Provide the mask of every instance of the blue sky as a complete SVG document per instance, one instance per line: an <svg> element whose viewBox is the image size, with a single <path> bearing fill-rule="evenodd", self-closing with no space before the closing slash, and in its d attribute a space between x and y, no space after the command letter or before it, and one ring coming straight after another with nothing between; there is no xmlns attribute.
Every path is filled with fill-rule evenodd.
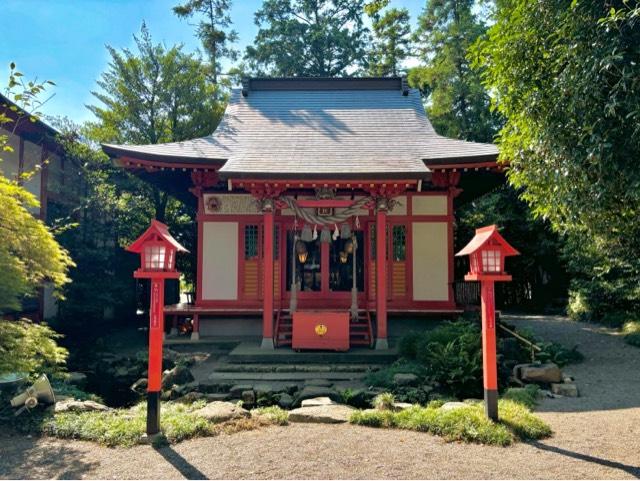
<svg viewBox="0 0 640 481"><path fill-rule="evenodd" d="M91 119L92 115L84 106L89 103L96 103L90 92L96 88L96 80L107 66L108 58L105 45L110 45L118 49L133 46L132 35L138 32L143 21L147 23L155 41L161 41L168 45L182 43L189 52L199 48L199 42L194 36L194 28L189 23L174 16L171 9L180 0L0 0L0 9L3 19L0 40L0 89L4 91L7 81L8 66L11 61L16 62L18 68L29 79L36 77L54 81L57 85L52 91L56 95L43 107L43 114L51 116L67 116L77 122ZM239 33L239 41L237 47L243 50L254 38L257 28L254 23L254 13L263 2L257 0L234 0L231 14L233 26ZM425 0L392 0L392 6L404 6L410 10L413 22L424 6Z"/></svg>

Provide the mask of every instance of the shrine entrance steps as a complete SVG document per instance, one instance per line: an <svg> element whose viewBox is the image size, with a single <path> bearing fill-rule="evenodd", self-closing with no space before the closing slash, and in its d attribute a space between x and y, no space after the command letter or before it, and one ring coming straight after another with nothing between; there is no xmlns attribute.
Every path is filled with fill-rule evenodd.
<svg viewBox="0 0 640 481"><path fill-rule="evenodd" d="M374 342L373 327L371 319L371 313L367 310L362 309L358 311L358 318L350 320L349 330L350 332L350 346L363 346L372 347ZM279 310L276 315L275 334L275 346L278 348L292 345L292 335L293 321L289 310Z"/></svg>

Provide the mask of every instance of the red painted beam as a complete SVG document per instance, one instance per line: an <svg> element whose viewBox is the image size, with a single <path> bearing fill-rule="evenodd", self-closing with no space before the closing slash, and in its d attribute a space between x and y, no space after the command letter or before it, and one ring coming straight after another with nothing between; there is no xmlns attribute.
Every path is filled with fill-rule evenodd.
<svg viewBox="0 0 640 481"><path fill-rule="evenodd" d="M263 334L262 347L267 348L273 348L273 318L274 296L274 266L273 251L274 229L274 214L272 210L264 210L264 246L263 255L264 259L263 264L263 284L264 288L263 299Z"/></svg>
<svg viewBox="0 0 640 481"><path fill-rule="evenodd" d="M376 348L384 349L388 347L387 334L387 278L386 267L387 263L386 258L386 221L387 213L385 209L378 209L376 215L376 281L377 285L376 296L376 315L377 331Z"/></svg>

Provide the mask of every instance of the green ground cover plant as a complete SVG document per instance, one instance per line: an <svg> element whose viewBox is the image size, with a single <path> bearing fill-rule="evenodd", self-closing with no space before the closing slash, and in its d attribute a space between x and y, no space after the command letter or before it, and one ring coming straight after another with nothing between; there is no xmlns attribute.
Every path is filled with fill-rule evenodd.
<svg viewBox="0 0 640 481"><path fill-rule="evenodd" d="M443 437L446 441L459 441L500 446L508 446L517 441L540 439L550 436L552 432L549 426L531 412L530 407L534 405L537 394L533 389L522 389L519 391L509 390L509 395L499 400L500 421L496 423L485 417L482 402L468 402L467 405L448 410L442 409L443 401L434 401L423 407L418 405L401 411L394 411L390 409L374 409L357 411L351 416L350 423L371 427L405 429L426 432Z"/></svg>

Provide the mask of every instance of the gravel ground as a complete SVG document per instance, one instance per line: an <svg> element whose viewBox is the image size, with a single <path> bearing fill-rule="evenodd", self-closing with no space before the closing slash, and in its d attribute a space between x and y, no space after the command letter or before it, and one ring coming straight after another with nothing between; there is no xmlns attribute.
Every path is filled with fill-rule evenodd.
<svg viewBox="0 0 640 481"><path fill-rule="evenodd" d="M442 442L440 438L422 433L393 430L383 430L347 425L293 425L187 441L174 446L155 450L147 445L128 449L108 449L88 443L0 435L0 478L100 478L104 479L237 478L349 478L360 479L383 478L548 478L569 479L592 478L640 478L640 349L628 346L610 331L556 317L507 317L513 324L530 327L544 337L572 345L577 344L587 358L584 363L567 367L566 372L575 376L581 392L581 398L547 399L538 408L539 415L550 423L555 433L552 438L531 444L518 444L505 448Z"/></svg>

